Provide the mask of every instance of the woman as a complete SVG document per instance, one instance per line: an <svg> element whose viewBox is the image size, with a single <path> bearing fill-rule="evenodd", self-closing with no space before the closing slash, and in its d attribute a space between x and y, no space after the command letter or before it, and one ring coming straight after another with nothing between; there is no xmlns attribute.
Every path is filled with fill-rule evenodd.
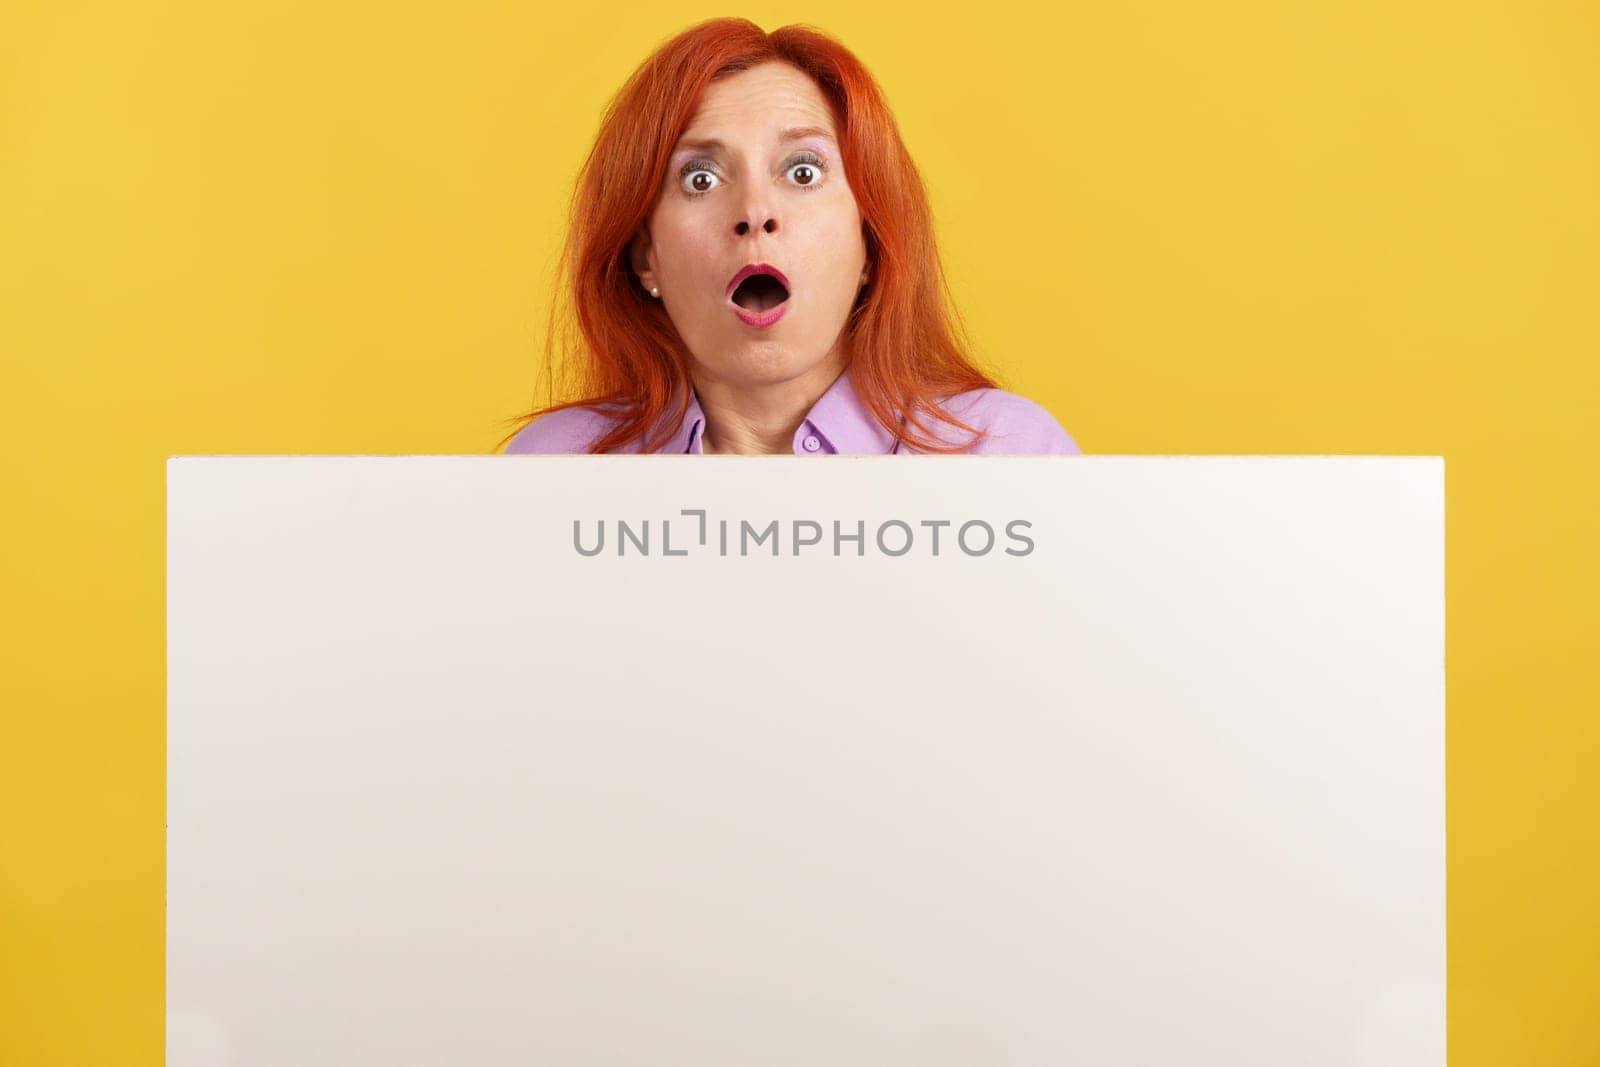
<svg viewBox="0 0 1600 1067"><path fill-rule="evenodd" d="M565 293L573 321L558 329L555 313L547 340L552 393L558 348L571 360L563 390L583 397L520 415L506 453L882 454L887 453L1078 454L1076 443L1042 406L998 387L970 361L949 307L925 191L876 82L848 49L822 33L796 25L767 33L743 18L701 22L663 45L635 72L609 107L573 194L572 221L557 283L557 307Z"/></svg>

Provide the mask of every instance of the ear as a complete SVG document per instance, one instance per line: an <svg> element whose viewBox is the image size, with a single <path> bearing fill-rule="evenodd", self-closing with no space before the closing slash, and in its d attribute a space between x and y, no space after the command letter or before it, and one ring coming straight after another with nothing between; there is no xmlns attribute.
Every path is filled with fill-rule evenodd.
<svg viewBox="0 0 1600 1067"><path fill-rule="evenodd" d="M647 226L642 226L629 244L629 257L630 265L646 292L659 284L655 276L653 247Z"/></svg>

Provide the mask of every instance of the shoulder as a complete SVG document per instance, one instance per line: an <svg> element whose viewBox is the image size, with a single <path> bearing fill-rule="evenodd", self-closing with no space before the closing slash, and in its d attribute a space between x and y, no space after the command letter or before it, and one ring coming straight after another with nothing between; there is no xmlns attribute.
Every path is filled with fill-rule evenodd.
<svg viewBox="0 0 1600 1067"><path fill-rule="evenodd" d="M516 434L508 444L502 454L560 454L587 453L589 445L600 436L610 421L610 417L593 406L574 406L553 411L536 418Z"/></svg>
<svg viewBox="0 0 1600 1067"><path fill-rule="evenodd" d="M1079 455L1081 450L1073 438L1045 407L1020 395L995 388L982 388L961 393L942 401L944 409L962 421L985 432L985 436L967 454L1029 455L1034 454L1056 454ZM954 440L964 439L967 435L958 429L949 428Z"/></svg>

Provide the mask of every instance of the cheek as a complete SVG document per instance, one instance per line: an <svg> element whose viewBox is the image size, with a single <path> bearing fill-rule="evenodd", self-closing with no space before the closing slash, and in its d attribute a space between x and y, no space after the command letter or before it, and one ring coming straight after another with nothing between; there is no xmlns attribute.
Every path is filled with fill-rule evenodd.
<svg viewBox="0 0 1600 1067"><path fill-rule="evenodd" d="M713 253L714 235L706 220L689 214L662 216L652 233L662 273L669 277L683 278L704 276L714 269L717 262Z"/></svg>
<svg viewBox="0 0 1600 1067"><path fill-rule="evenodd" d="M843 205L832 206L816 229L819 239L814 260L830 283L839 290L853 293L865 256L865 246L860 217L855 208L853 201L847 200Z"/></svg>
<svg viewBox="0 0 1600 1067"><path fill-rule="evenodd" d="M858 209L852 196L846 192L839 201L828 205L826 228L829 233L838 258L842 261L853 261L864 256L864 225Z"/></svg>

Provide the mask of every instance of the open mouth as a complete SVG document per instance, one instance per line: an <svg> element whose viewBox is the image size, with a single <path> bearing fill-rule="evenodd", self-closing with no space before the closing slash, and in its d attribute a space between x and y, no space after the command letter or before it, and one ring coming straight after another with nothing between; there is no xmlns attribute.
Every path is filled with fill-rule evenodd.
<svg viewBox="0 0 1600 1067"><path fill-rule="evenodd" d="M745 277L734 290L731 299L740 308L757 313L766 312L785 302L789 297L789 291L782 281L770 273L758 272Z"/></svg>

